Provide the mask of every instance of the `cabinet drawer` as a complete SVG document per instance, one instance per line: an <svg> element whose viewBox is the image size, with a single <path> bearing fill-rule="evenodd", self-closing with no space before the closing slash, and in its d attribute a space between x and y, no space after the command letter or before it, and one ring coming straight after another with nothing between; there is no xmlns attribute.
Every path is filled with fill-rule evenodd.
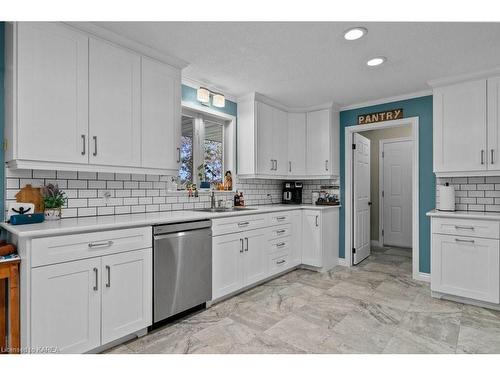
<svg viewBox="0 0 500 375"><path fill-rule="evenodd" d="M269 223L272 227L273 225L286 224L291 223L291 212L279 212L275 213L270 214L270 223Z"/></svg>
<svg viewBox="0 0 500 375"><path fill-rule="evenodd" d="M270 239L280 238L283 237L290 236L291 232L291 225L289 224L286 225L273 227L271 230Z"/></svg>
<svg viewBox="0 0 500 375"><path fill-rule="evenodd" d="M438 292L494 303L500 303L500 273L499 240L437 234L432 234L431 289Z"/></svg>
<svg viewBox="0 0 500 375"><path fill-rule="evenodd" d="M498 221L478 220L443 218L432 218L432 233L474 237L498 239L500 238L500 225Z"/></svg>
<svg viewBox="0 0 500 375"><path fill-rule="evenodd" d="M212 230L213 236L223 235L224 234L235 233L243 231L256 229L266 227L268 224L267 215L247 215L243 216L237 216L217 219L212 220Z"/></svg>
<svg viewBox="0 0 500 375"><path fill-rule="evenodd" d="M291 267L291 261L290 252L285 251L278 254L272 255L269 256L269 275L271 276L286 270Z"/></svg>
<svg viewBox="0 0 500 375"><path fill-rule="evenodd" d="M80 259L95 257L109 254L152 247L152 227L136 228L99 232L32 239L32 267L58 263Z"/></svg>
<svg viewBox="0 0 500 375"><path fill-rule="evenodd" d="M291 238L290 236L288 237L274 239L269 241L270 243L270 252L273 253L279 252L281 251L290 249L290 244Z"/></svg>

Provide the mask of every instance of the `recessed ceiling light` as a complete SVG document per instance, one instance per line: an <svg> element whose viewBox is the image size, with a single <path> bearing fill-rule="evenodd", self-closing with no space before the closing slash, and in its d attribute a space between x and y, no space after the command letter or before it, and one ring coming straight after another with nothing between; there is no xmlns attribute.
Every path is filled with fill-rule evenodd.
<svg viewBox="0 0 500 375"><path fill-rule="evenodd" d="M356 27L350 29L345 32L344 37L347 40L351 41L356 40L361 38L365 35L367 34L367 29L362 27Z"/></svg>
<svg viewBox="0 0 500 375"><path fill-rule="evenodd" d="M386 62L387 58L382 56L378 56L380 57L371 58L373 59L368 60L366 64L371 67L378 66Z"/></svg>

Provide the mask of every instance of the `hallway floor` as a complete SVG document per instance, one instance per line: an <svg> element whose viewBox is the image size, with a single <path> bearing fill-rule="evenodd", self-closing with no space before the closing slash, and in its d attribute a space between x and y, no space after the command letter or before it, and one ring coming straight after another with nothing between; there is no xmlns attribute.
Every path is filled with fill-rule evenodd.
<svg viewBox="0 0 500 375"><path fill-rule="evenodd" d="M306 270L296 270L213 306L158 329L145 336L112 349L107 353L500 353L500 312L432 298L428 284L414 281L411 277L411 250L396 248L372 249L372 255L358 266L351 268L337 266L331 272L323 274Z"/></svg>

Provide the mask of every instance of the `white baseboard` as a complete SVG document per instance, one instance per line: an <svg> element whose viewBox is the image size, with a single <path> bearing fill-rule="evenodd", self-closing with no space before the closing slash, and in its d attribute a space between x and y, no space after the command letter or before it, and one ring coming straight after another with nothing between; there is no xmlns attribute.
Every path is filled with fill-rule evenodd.
<svg viewBox="0 0 500 375"><path fill-rule="evenodd" d="M378 240L371 240L371 245L377 247L383 247Z"/></svg>
<svg viewBox="0 0 500 375"><path fill-rule="evenodd" d="M430 283L431 281L431 275L428 273L418 272L415 276L414 274L414 279L416 279L416 280Z"/></svg>
<svg viewBox="0 0 500 375"><path fill-rule="evenodd" d="M347 266L347 262L345 258L338 258L338 265L345 266Z"/></svg>

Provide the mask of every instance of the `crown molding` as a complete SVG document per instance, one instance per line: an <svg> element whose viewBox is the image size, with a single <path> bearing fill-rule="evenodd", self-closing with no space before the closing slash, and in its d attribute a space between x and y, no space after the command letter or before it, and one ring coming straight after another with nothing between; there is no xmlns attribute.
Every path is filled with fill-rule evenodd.
<svg viewBox="0 0 500 375"><path fill-rule="evenodd" d="M156 49L130 39L112 31L90 22L62 22L71 27L122 46L136 52L163 62L180 69L187 67L189 63L182 59L164 53Z"/></svg>
<svg viewBox="0 0 500 375"><path fill-rule="evenodd" d="M393 102L411 99L420 97L425 96L432 95L432 90L424 90L407 94L396 96L383 98L365 102L344 106L340 108L340 111L344 111L349 110L356 109Z"/></svg>
<svg viewBox="0 0 500 375"><path fill-rule="evenodd" d="M315 111L319 110L328 109L337 110L339 106L333 102L324 103L319 105L312 106L306 107L289 107L282 104L264 95L257 92L253 92L238 98L238 102L242 102L250 100L256 100L263 103L267 104L284 111L292 113L298 113Z"/></svg>
<svg viewBox="0 0 500 375"><path fill-rule="evenodd" d="M482 79L497 75L500 75L500 66L495 68L469 73L442 78L428 81L429 86L434 87L438 87L466 81L478 79Z"/></svg>
<svg viewBox="0 0 500 375"><path fill-rule="evenodd" d="M237 98L234 96L217 88L217 86L201 82L201 81L182 75L181 82L185 85L195 89L202 87L206 88L212 92L220 93L220 94L224 95L225 99L233 102L237 102Z"/></svg>

